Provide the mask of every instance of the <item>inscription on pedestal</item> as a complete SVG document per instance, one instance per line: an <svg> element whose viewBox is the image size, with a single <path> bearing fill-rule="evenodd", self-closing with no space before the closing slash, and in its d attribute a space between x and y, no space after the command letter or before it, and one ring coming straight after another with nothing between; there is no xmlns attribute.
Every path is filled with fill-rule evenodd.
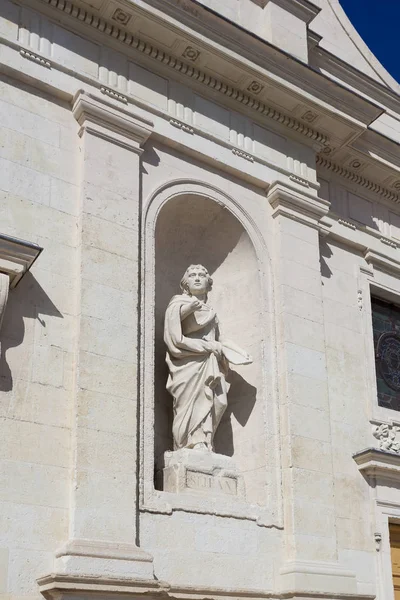
<svg viewBox="0 0 400 600"><path fill-rule="evenodd" d="M224 493L230 495L237 495L237 482L234 478L223 476L216 476L209 474L196 471L186 470L186 487L191 489L202 490L212 490Z"/></svg>
<svg viewBox="0 0 400 600"><path fill-rule="evenodd" d="M245 500L245 492L243 480L243 476L239 473L232 457L217 454L212 452L189 449L183 449L176 451L167 451L164 456L165 464L163 475L164 491L189 495L203 500L207 496L213 499L218 498L222 502L241 500Z"/></svg>

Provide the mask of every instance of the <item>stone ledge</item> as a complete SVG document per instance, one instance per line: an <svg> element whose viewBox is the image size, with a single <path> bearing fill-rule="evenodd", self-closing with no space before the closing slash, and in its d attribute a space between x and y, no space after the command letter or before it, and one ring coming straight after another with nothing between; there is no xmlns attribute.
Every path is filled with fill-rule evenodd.
<svg viewBox="0 0 400 600"><path fill-rule="evenodd" d="M241 599L246 600L336 600L374 600L375 596L355 593L345 593L288 591L274 593L268 590L186 586L170 584L159 580L137 580L130 578L74 576L59 575L53 573L37 580L41 594L48 600L59 600L86 597L90 595L92 598L97 594L108 599L120 597L143 597L159 599L200 600L237 600Z"/></svg>
<svg viewBox="0 0 400 600"><path fill-rule="evenodd" d="M400 261L387 255L374 250L368 248L364 256L367 263L372 265L376 268L393 275L399 278L400 272Z"/></svg>
<svg viewBox="0 0 400 600"><path fill-rule="evenodd" d="M121 543L115 543L93 540L72 540L59 549L55 554L56 558L60 558L64 556L81 556L97 558L105 558L136 561L143 562L152 562L153 558L148 554L133 544Z"/></svg>
<svg viewBox="0 0 400 600"><path fill-rule="evenodd" d="M309 597L336 598L357 597L357 581L355 573L346 569L337 563L332 563L312 561L298 561L287 562L280 570L281 582L281 588L283 592L294 594L294 597L301 597L305 598Z"/></svg>
<svg viewBox="0 0 400 600"><path fill-rule="evenodd" d="M2 234L0 234L0 328L4 316L9 294L9 289L15 287L26 273L43 250L40 246L23 240Z"/></svg>
<svg viewBox="0 0 400 600"><path fill-rule="evenodd" d="M153 557L134 544L103 541L94 539L72 539L56 552L54 567L55 573L51 577L72 579L89 578L117 578L123 580L128 579L140 582L152 579L154 575L153 566Z"/></svg>
<svg viewBox="0 0 400 600"><path fill-rule="evenodd" d="M232 457L218 454L209 451L195 450L185 448L175 451L165 451L165 466L163 470L164 480L164 490L168 492L200 495L209 494L213 497L218 496L223 503L226 498L233 499L241 499L245 502L245 493L243 477L238 471Z"/></svg>
<svg viewBox="0 0 400 600"><path fill-rule="evenodd" d="M376 475L398 481L400 481L400 455L393 452L386 451L375 448L367 448L353 455L353 458L357 464L360 472L368 476L376 476Z"/></svg>
<svg viewBox="0 0 400 600"><path fill-rule="evenodd" d="M2 234L0 234L0 273L8 274L11 289L15 287L30 268L43 250L44 249L36 244L23 240Z"/></svg>

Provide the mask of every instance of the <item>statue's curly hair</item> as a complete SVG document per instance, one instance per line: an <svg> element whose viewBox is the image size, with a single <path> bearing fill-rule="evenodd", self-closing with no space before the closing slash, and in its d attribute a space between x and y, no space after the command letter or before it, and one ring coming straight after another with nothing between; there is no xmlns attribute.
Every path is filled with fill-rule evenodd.
<svg viewBox="0 0 400 600"><path fill-rule="evenodd" d="M208 271L203 265L199 264L191 264L186 270L182 278L180 283L180 287L183 292L184 293L188 294L188 275L190 270L194 268L197 269L202 269L205 273L207 277L208 284L207 293L211 291L213 283L213 278L209 275Z"/></svg>

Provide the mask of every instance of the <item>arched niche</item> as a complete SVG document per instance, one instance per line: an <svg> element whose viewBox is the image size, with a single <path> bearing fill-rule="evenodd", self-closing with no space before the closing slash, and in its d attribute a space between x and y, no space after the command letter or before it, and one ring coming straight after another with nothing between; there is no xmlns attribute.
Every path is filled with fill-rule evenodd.
<svg viewBox="0 0 400 600"><path fill-rule="evenodd" d="M165 310L171 297L179 292L180 279L189 264L205 264L214 280L214 287L208 299L217 311L223 335L235 341L252 354L254 361L252 365L233 367L229 376L231 386L228 398L228 408L218 429L215 441L215 451L234 457L238 468L244 475L247 500L252 503L265 504L266 442L262 363L263 334L262 319L262 299L258 261L252 241L240 221L222 204L205 195L191 192L176 195L162 204L155 221L154 240L154 408L154 446L155 484L158 489L162 489L162 473L164 451L172 449L172 399L165 389L168 372L165 362L165 346L163 340L163 326Z"/></svg>

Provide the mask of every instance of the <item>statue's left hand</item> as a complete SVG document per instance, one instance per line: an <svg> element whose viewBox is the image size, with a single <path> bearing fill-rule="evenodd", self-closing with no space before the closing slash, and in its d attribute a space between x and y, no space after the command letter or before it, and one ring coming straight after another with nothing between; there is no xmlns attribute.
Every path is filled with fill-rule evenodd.
<svg viewBox="0 0 400 600"><path fill-rule="evenodd" d="M221 359L223 355L223 350L222 345L220 342L216 341L211 341L207 342L207 348L209 352L215 355L217 359Z"/></svg>

